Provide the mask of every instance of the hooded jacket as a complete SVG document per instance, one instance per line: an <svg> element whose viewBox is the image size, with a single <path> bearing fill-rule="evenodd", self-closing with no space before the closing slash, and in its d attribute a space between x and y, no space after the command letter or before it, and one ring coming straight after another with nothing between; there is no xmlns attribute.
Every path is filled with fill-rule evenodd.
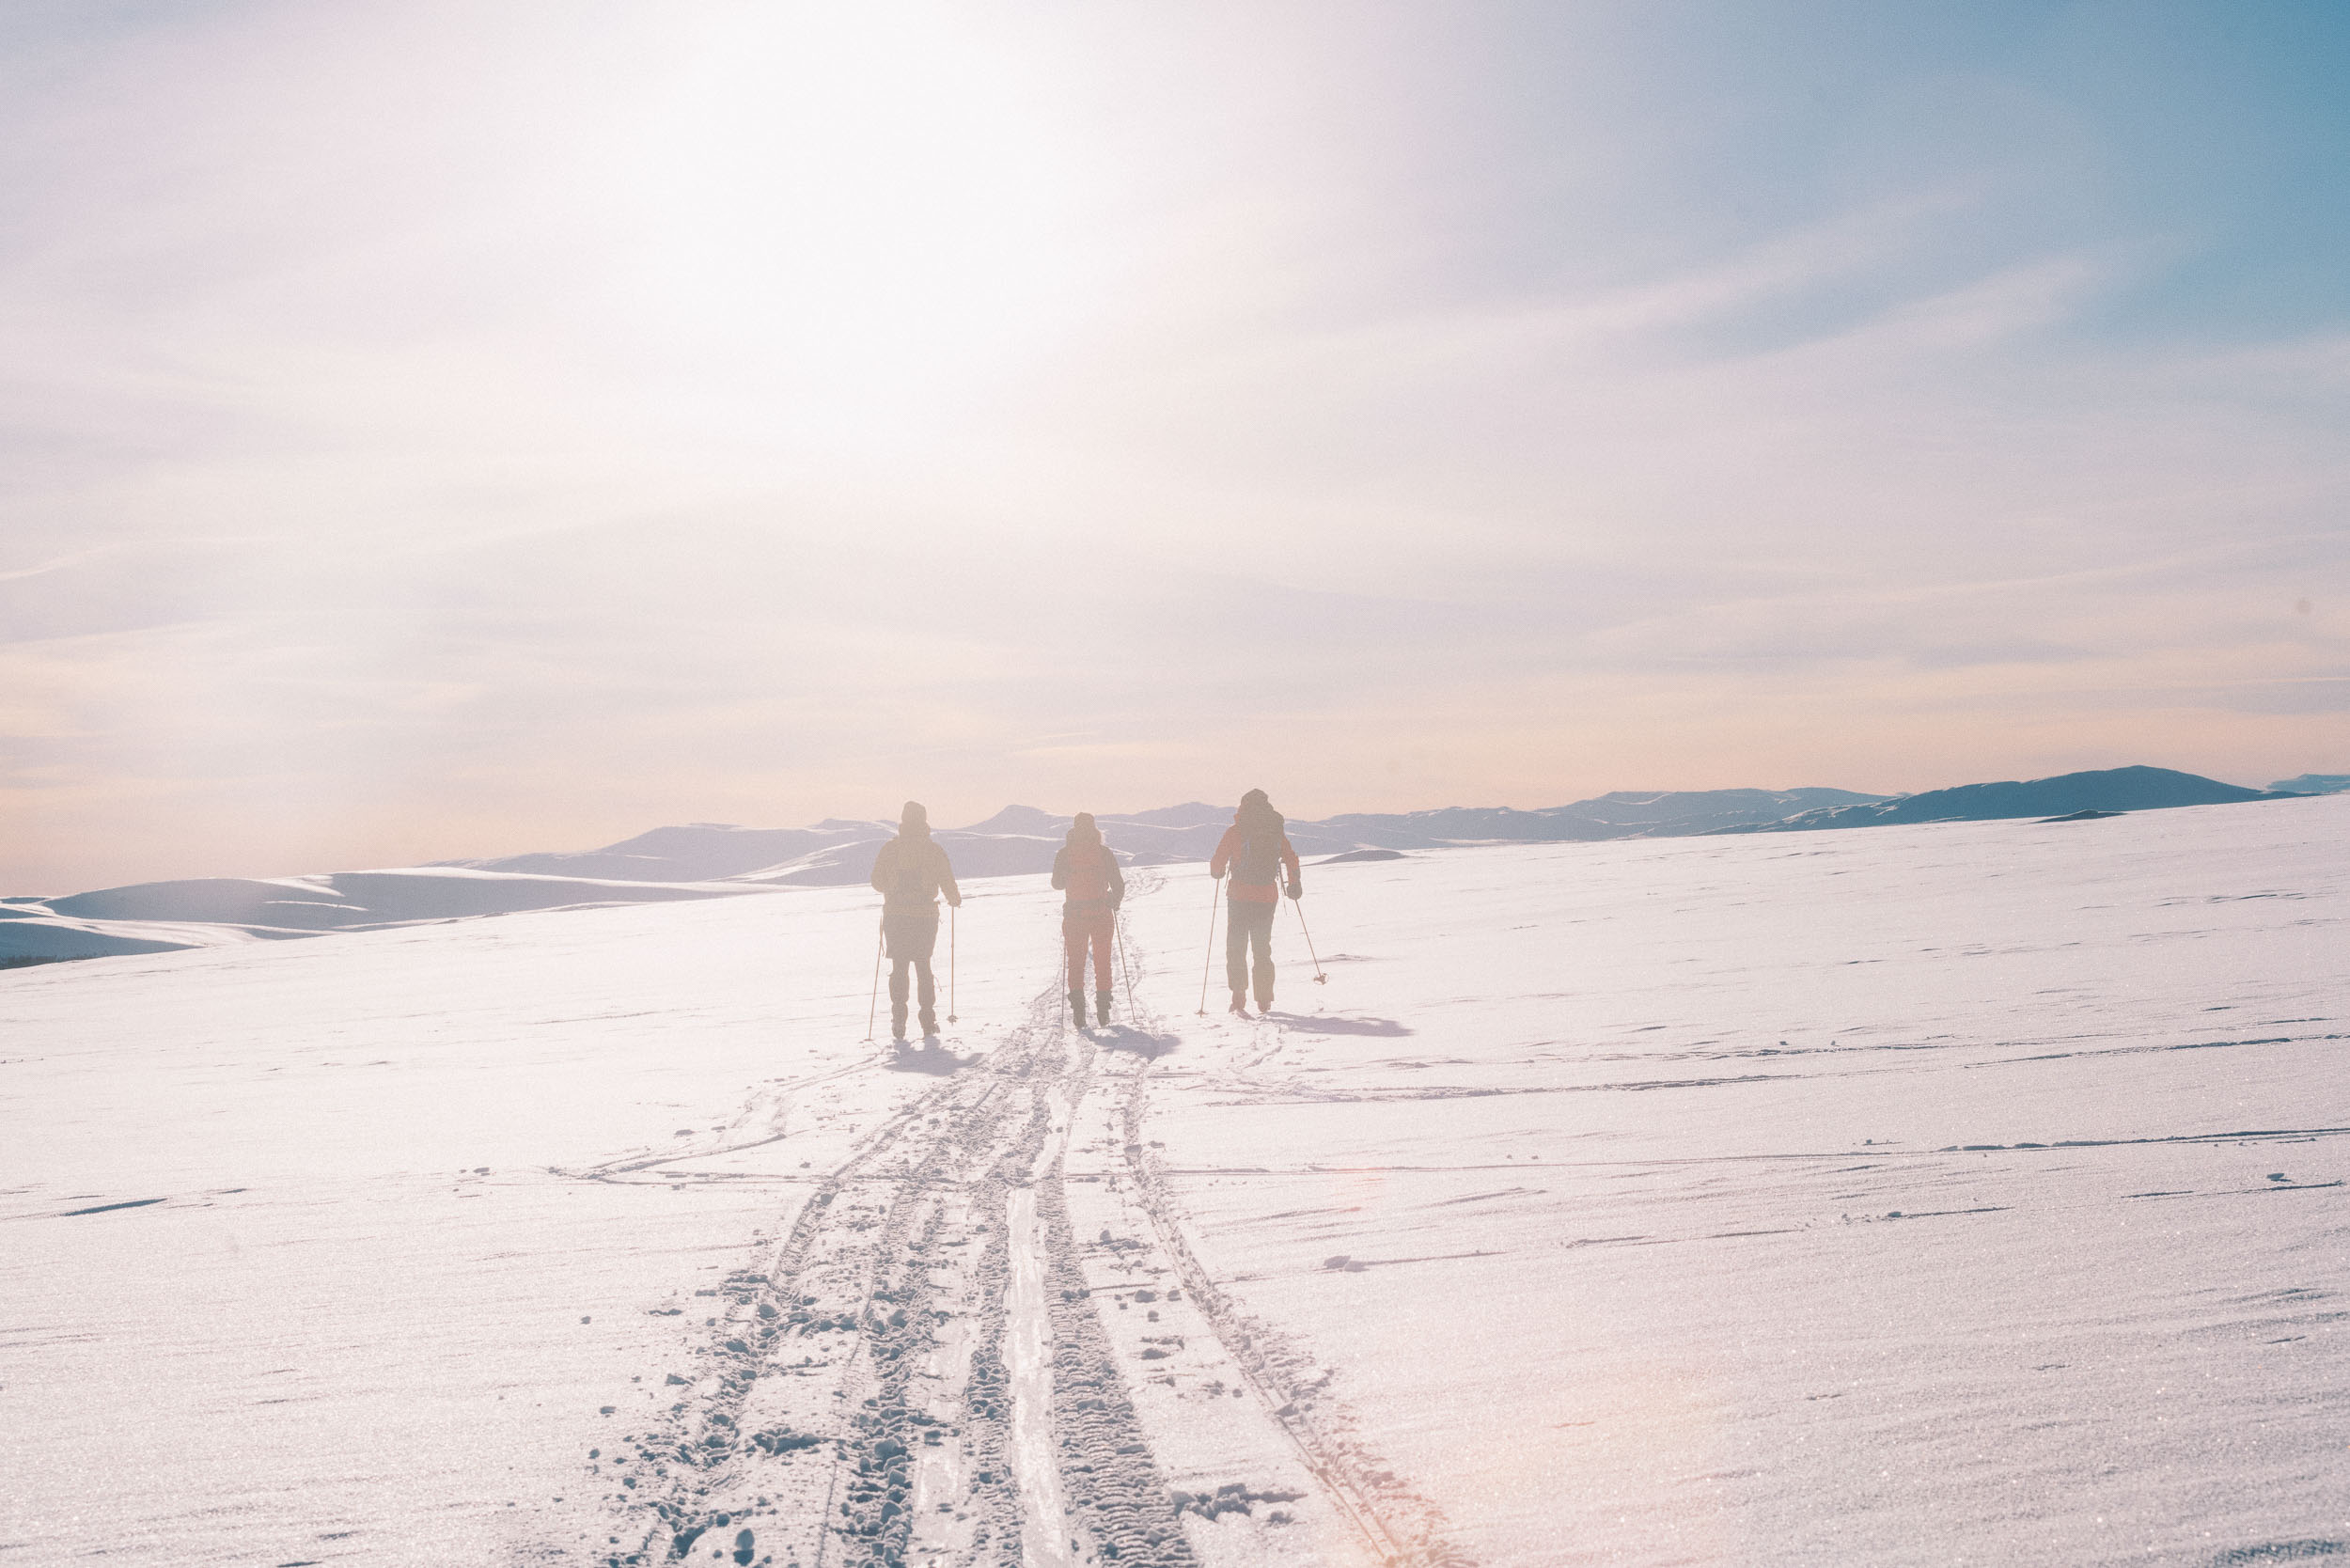
<svg viewBox="0 0 2350 1568"><path fill-rule="evenodd" d="M1209 865L1212 875L1222 876L1229 866L1233 875L1229 896L1238 902L1275 903L1279 897L1279 872L1284 868L1292 886L1301 885L1299 859L1285 835L1285 821L1260 792L1251 792L1235 814L1234 824L1226 831Z"/></svg>
<svg viewBox="0 0 2350 1568"><path fill-rule="evenodd" d="M936 898L943 892L948 903L960 906L961 897L946 851L931 838L925 813L910 802L898 836L882 846L873 864L870 884L885 897L885 911L934 910Z"/></svg>
<svg viewBox="0 0 2350 1568"><path fill-rule="evenodd" d="M1116 908L1122 901L1126 886L1116 856L1104 844L1090 814L1080 813L1069 832L1064 845L1057 854L1051 875L1051 886L1065 890L1068 909Z"/></svg>

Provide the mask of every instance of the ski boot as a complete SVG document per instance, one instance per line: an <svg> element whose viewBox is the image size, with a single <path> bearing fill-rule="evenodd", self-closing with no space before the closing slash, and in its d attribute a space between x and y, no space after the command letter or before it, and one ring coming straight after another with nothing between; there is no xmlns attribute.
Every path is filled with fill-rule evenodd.
<svg viewBox="0 0 2350 1568"><path fill-rule="evenodd" d="M1101 989L1096 992L1096 1018L1100 1024L1105 1026L1110 1022L1112 993L1106 989Z"/></svg>
<svg viewBox="0 0 2350 1568"><path fill-rule="evenodd" d="M1082 1030L1088 1027L1084 994L1082 990L1073 990L1067 994L1073 1027Z"/></svg>
<svg viewBox="0 0 2350 1568"><path fill-rule="evenodd" d="M1229 1011L1232 1013L1245 1018L1248 1016L1246 1005L1246 993L1242 990L1233 990Z"/></svg>

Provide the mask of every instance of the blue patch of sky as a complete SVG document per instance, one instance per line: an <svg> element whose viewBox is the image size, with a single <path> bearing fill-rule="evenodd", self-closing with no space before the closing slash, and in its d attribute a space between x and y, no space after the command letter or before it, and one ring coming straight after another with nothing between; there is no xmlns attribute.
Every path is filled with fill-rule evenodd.
<svg viewBox="0 0 2350 1568"><path fill-rule="evenodd" d="M1889 304L2052 255L2081 256L2111 268L2115 284L2085 305L2072 330L2107 340L2262 338L2350 322L2350 5L2339 0L1991 0L1966 5L1880 0L1652 0L1614 7L1513 3L1381 13L1391 54L1358 83L1366 123L1391 113L1409 128L1389 146L1408 205L1396 219L1428 236L1426 253L1395 282L1471 299L1624 283L1712 264L1792 232L1925 196L1951 197L1875 261L1749 309L1719 331L1758 341L1833 330Z"/></svg>
<svg viewBox="0 0 2350 1568"><path fill-rule="evenodd" d="M149 31L187 26L216 17L230 16L254 9L249 0L10 0L0 8L0 55L19 79L36 81L102 55Z"/></svg>

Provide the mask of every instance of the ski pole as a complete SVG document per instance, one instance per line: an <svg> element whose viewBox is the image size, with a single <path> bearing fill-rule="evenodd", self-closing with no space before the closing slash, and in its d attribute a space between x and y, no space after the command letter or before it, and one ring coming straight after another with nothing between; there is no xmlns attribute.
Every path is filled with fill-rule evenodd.
<svg viewBox="0 0 2350 1568"><path fill-rule="evenodd" d="M1327 984L1327 979L1321 966L1310 937L1310 933L1302 913L1302 901L1292 898L1291 902L1298 918L1316 969L1315 983Z"/></svg>
<svg viewBox="0 0 2350 1568"><path fill-rule="evenodd" d="M1068 978L1066 972L1069 964L1068 949L1069 940L1067 917L1064 913L1060 926L1060 936L1054 949L1054 971L1057 977L1056 987L1062 996L1062 1020L1064 1024L1070 1023L1070 1010L1067 997L1072 994L1063 983Z"/></svg>
<svg viewBox="0 0 2350 1568"><path fill-rule="evenodd" d="M873 1030L877 1011L878 987L885 925L885 915L881 921L877 921L876 954L871 993L869 1001L869 1027L865 1042L870 1043L873 1039Z"/></svg>
<svg viewBox="0 0 2350 1568"><path fill-rule="evenodd" d="M950 953L949 1016L948 1020L950 1025L957 1022L955 999L956 994L956 910L960 906L949 904Z"/></svg>
<svg viewBox="0 0 2350 1568"><path fill-rule="evenodd" d="M1211 920L1208 933L1206 956L1203 960L1202 985L1198 1011L1200 1015L1205 1016L1205 1002L1207 998L1209 975L1213 962L1214 919L1221 895L1221 877L1214 879L1214 888L1212 894Z"/></svg>
<svg viewBox="0 0 2350 1568"><path fill-rule="evenodd" d="M1123 939L1123 919L1120 912L1115 929L1120 972L1124 978L1128 999L1130 1020L1136 1020L1136 1010L1131 966Z"/></svg>

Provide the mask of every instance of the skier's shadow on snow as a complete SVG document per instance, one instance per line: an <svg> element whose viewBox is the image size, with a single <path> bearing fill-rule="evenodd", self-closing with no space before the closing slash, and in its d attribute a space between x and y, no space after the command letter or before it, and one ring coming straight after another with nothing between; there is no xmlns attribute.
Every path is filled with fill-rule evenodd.
<svg viewBox="0 0 2350 1568"><path fill-rule="evenodd" d="M959 1057L933 1041L927 1039L916 1043L893 1043L891 1058L886 1065L888 1070L948 1076L979 1059L978 1056Z"/></svg>
<svg viewBox="0 0 2350 1568"><path fill-rule="evenodd" d="M1321 1015L1305 1015L1280 1011L1262 1014L1301 1032L1333 1035L1349 1035L1391 1038L1409 1036L1417 1032L1396 1020L1380 1018L1348 1018Z"/></svg>
<svg viewBox="0 0 2350 1568"><path fill-rule="evenodd" d="M1153 1033L1124 1025L1105 1024L1089 1030L1091 1037L1098 1044L1109 1049L1129 1052L1147 1059L1154 1059L1173 1050L1179 1042L1175 1035Z"/></svg>

